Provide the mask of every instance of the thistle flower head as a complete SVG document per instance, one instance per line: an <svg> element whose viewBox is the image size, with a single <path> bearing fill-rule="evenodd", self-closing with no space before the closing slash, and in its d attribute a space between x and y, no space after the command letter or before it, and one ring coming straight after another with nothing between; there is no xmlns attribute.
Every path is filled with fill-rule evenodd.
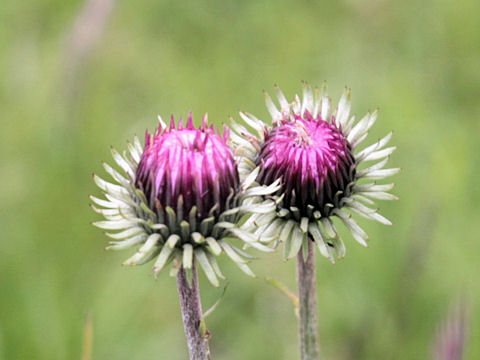
<svg viewBox="0 0 480 360"><path fill-rule="evenodd" d="M437 329L436 335L433 343L432 360L462 360L465 352L465 346L467 341L469 324L469 308L465 302L460 302L451 309L447 317Z"/></svg>
<svg viewBox="0 0 480 360"><path fill-rule="evenodd" d="M282 120L271 131L266 133L256 164L260 167L259 182L268 184L279 178L283 179L284 205L288 207L298 207L301 216L309 216L308 212L317 211L324 217L330 216L333 208L326 204L333 204L338 206L342 198L351 194L351 184L355 177L356 167L351 147L339 128L333 124L323 120L318 115L315 119L307 110L303 117L294 113L294 121ZM307 210L308 205L314 208Z"/></svg>
<svg viewBox="0 0 480 360"><path fill-rule="evenodd" d="M142 190L148 201L149 208L164 212L164 207L170 207L175 211L179 221L189 220L189 212L193 210L196 219L200 221L212 214L217 220L221 213L234 206L234 195L239 189L239 179L233 154L226 142L228 138L228 131L221 137L213 131L213 127L208 128L205 121L200 130L194 128L191 115L184 129L180 124L177 130L173 121L170 128L158 128L153 136L147 132L145 140L145 146L136 171L135 186Z"/></svg>
<svg viewBox="0 0 480 360"><path fill-rule="evenodd" d="M251 114L240 113L243 120L257 132L254 136L246 128L237 124L232 125L236 133L232 135L238 153L242 154L243 158L240 168L246 174L257 165L260 169L256 180L261 184L268 185L280 178L282 187L276 194L283 197L278 203L276 216L254 215L244 226L259 236L275 237L284 243L284 254L286 258L293 258L309 239L315 241L321 253L333 262L335 257L344 257L345 247L333 220L334 216L342 221L357 241L366 247L368 236L352 217L352 213L386 224L392 223L378 213L378 209L369 207L376 204L372 199L391 200L397 198L387 192L393 188L393 184L381 185L363 180L378 180L394 174L400 169L383 169L395 147L384 148L391 137L391 133L365 149L357 152L357 147L367 136L370 128L377 118L377 111L368 114L356 123L354 116L350 117L350 89L345 91L336 109L332 112L331 100L326 93L326 86L320 91L305 84L302 99L298 96L290 104L280 90L276 88L280 108L276 106L268 94L265 95L267 107L272 117L272 126L268 126ZM365 167L363 163L375 161L373 165Z"/></svg>
<svg viewBox="0 0 480 360"><path fill-rule="evenodd" d="M106 249L119 250L137 246L137 250L123 265L139 265L155 259L153 270L156 276L168 263L173 262L172 273L176 273L181 266L188 270L196 259L213 285L218 286L218 278L224 278L214 257L224 252L247 274L253 275L247 264L251 256L224 238L240 238L247 245L266 251L271 250L253 236L236 226L243 214L259 212L267 214L275 210L275 204L269 200L264 201L262 197L277 191L279 186L260 186L251 179L240 182L235 158L228 145L229 133L226 129L222 135L209 125L205 116L199 129L194 127L191 112L185 127L180 120L177 126L172 116L170 127L162 121L154 134L146 133L145 144L143 148L137 138L122 155L112 149L113 158L124 174L104 163L104 167L116 183L109 183L94 174L95 183L104 191L106 199L100 199L92 196L93 209L107 219L93 224L100 228L119 231L105 234L114 239Z"/></svg>

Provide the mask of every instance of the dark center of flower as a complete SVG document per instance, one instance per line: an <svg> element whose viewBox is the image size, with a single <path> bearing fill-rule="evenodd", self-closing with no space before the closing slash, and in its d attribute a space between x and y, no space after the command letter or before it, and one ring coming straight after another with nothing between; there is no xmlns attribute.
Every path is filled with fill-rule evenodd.
<svg viewBox="0 0 480 360"><path fill-rule="evenodd" d="M345 196L349 196L356 171L355 162L351 147L341 130L336 125L320 119L315 119L307 112L304 117L296 116L294 121L283 121L280 125L276 126L268 133L262 146L260 155L257 159L257 165L261 165L261 171L257 180L262 184L269 185L277 179L281 179L283 187L281 191L284 193L283 207L288 208L294 207L298 208L302 216L309 216L307 210L308 206L320 212L322 216L328 216L333 208L339 207L339 201Z"/></svg>
<svg viewBox="0 0 480 360"><path fill-rule="evenodd" d="M144 151L141 157L136 173L135 186L144 192L151 209L158 212L163 212L167 206L174 210L179 221L191 219L189 214L194 206L196 210L196 218L201 220L212 215L216 217L222 212L233 206L233 195L239 185L239 179L233 155L225 140L204 124L200 129L195 129L191 123L186 127L175 129L174 125L164 130L158 130L153 137L147 132Z"/></svg>

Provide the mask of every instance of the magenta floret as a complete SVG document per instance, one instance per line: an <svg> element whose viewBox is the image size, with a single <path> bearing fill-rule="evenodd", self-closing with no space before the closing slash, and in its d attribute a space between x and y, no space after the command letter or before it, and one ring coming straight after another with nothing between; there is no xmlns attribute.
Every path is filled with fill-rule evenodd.
<svg viewBox="0 0 480 360"><path fill-rule="evenodd" d="M319 114L315 119L307 110L302 116L295 114L295 121L283 120L266 134L257 163L262 169L258 177L259 183L268 185L280 177L282 182L284 197L283 205L287 208L297 207L302 214L306 215L306 206L309 205L320 212L322 216L328 216L332 207L327 204L338 207L338 203L345 195L349 197L355 176L356 166L354 156L350 145L340 128L336 126L334 121L330 123L322 119Z"/></svg>
<svg viewBox="0 0 480 360"><path fill-rule="evenodd" d="M239 189L239 178L233 154L227 144L228 131L222 135L216 132L212 126L208 127L205 117L201 125L197 130L193 124L192 114L190 113L185 128L181 119L176 127L173 115L170 126L163 129L160 125L153 136L147 131L145 141L145 146L136 173L136 187L143 191L148 201L150 208L162 212L167 206L172 208L180 220L188 220L190 210L195 206L197 219L203 219L209 214L217 215L233 206L233 193Z"/></svg>

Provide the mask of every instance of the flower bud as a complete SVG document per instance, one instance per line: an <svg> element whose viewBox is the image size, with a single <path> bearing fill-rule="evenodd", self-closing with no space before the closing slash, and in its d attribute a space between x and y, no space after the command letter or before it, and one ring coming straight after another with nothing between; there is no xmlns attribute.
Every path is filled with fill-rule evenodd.
<svg viewBox="0 0 480 360"><path fill-rule="evenodd" d="M182 265L187 270L192 269L193 261L197 261L211 283L218 287L220 278L224 278L215 257L225 252L243 272L254 276L247 264L251 256L225 238L238 238L246 245L265 251L272 251L257 238L237 225L245 214L261 213L266 214L275 212L276 205L273 201L262 198L279 190L278 182L268 186L260 186L249 178L240 183L236 160L229 146L229 132L226 128L223 135L208 126L206 116L198 129L194 127L191 112L184 128L181 119L177 126L173 117L169 127L159 118L160 124L153 136L147 132L143 149L137 138L128 147L128 152L119 153L112 148L112 155L121 172L104 163L105 169L116 183L107 182L94 174L94 181L105 193L105 200L91 196L93 210L104 216L106 220L95 222L95 226L108 231L106 235L113 239L106 249L119 250L135 247L136 251L123 265L140 265L155 259L153 269L155 276L169 263L173 263L171 275L175 275Z"/></svg>
<svg viewBox="0 0 480 360"><path fill-rule="evenodd" d="M293 102L288 102L280 89L276 89L279 107L275 105L269 95L265 94L267 107L272 118L272 126L268 126L253 115L246 113L239 113L247 125L255 130L257 134L252 134L242 125L232 124L235 131L232 135L236 150L245 157L239 164L242 177L256 167L260 169L256 180L260 185L268 185L280 179L281 188L276 194L278 206L276 216L258 214L251 217L244 227L261 237L274 238L284 243L284 258L292 258L302 249L305 257L307 250L306 242L311 240L316 243L322 255L334 262L336 257L340 258L345 255L345 247L333 219L338 218L361 245L367 246L368 236L352 217L352 213L391 226L390 221L378 213L374 200L393 200L397 198L388 192L393 188L393 184L380 185L375 182L365 182L365 180L380 180L398 172L399 168L383 169L395 147L385 147L391 137L392 133L360 151L356 149L367 136L369 130L376 120L378 112L369 113L356 123L354 115L350 117L350 89L345 91L336 109L332 111L331 101L326 92L326 86L320 91L305 84L302 99L297 95ZM371 161L374 165L363 165Z"/></svg>

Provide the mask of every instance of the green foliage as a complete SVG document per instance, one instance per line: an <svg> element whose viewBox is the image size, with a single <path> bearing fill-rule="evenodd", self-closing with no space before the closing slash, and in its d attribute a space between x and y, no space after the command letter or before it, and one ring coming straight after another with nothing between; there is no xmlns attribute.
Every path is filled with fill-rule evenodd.
<svg viewBox="0 0 480 360"><path fill-rule="evenodd" d="M370 236L370 249L364 249L346 234L348 255L335 265L318 256L319 319L322 350L326 359L427 359L436 328L452 301L462 294L471 299L473 321L480 297L480 283L477 275L480 247L476 226L480 213L480 158L476 149L480 140L480 66L480 2L471 0L456 2L426 0L422 2L381 0L324 2L298 1L118 1L98 42L85 54L76 53L71 35L73 25L83 5L81 1L37 0L27 2L3 0L0 9L0 207L0 359L80 359L84 319L87 312L93 321L93 359L185 359L186 352L175 281L164 274L154 281L149 266L130 268L120 266L126 254L102 251L108 240L88 223L99 219L88 207L88 195L97 192L90 173L101 172L101 160L109 160L109 145L124 149L126 140L156 126L156 114L185 116L192 109L198 120L205 111L218 126L242 108L266 119L262 88L271 91L276 83L290 96L301 90L301 79L317 85L328 79L331 97L338 100L345 84L352 88L353 112L362 115L369 109L380 107L379 119L369 138L371 143L393 129L397 148L390 165L404 168L394 179L399 202L381 203L382 213L394 222L393 228L366 221L362 224ZM220 261L230 284L224 300L207 322L214 359L292 359L297 357L295 316L289 300L262 280L263 276L279 279L291 290L295 285L294 262L283 263L280 252L273 256L263 256L251 266L260 277L256 281L239 272L230 261ZM479 324L473 324L466 358L480 359ZM204 306L215 303L222 290L202 286Z"/></svg>

